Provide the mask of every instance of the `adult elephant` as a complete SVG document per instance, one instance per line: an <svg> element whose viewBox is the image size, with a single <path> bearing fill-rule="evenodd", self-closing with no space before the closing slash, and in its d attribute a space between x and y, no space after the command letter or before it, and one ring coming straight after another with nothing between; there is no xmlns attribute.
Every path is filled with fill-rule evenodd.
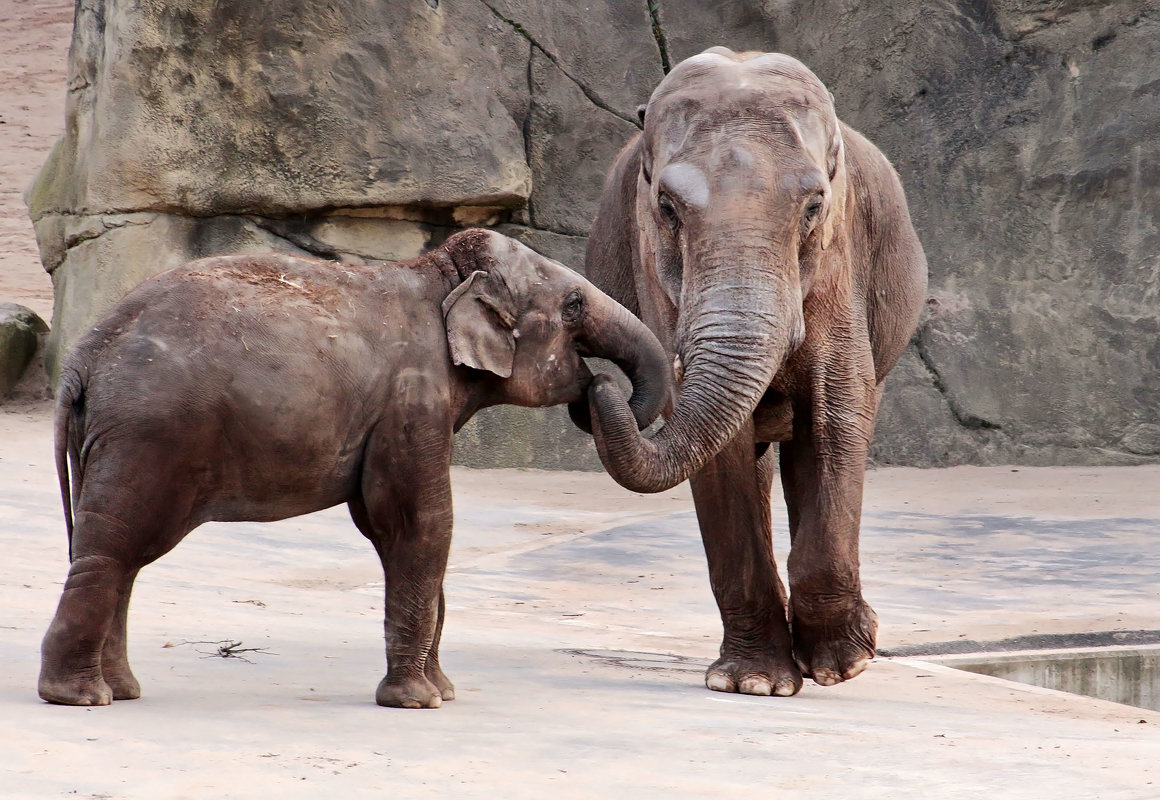
<svg viewBox="0 0 1160 800"><path fill-rule="evenodd" d="M903 352L917 322L926 286L926 265L898 177L884 156L869 141L837 119L831 94L811 71L790 56L712 48L677 65L640 110L644 131L624 148L613 165L589 239L586 273L594 282L640 316L668 349L680 384L674 409L665 426L649 439L641 434L615 383L598 379L589 390L593 432L603 464L617 481L633 491L660 492L689 477L724 633L720 657L705 674L709 689L792 696L807 676L826 686L855 677L875 653L876 615L861 595L858 544L864 470L883 379ZM772 551L770 501L776 451L790 523L789 595L778 576Z"/></svg>

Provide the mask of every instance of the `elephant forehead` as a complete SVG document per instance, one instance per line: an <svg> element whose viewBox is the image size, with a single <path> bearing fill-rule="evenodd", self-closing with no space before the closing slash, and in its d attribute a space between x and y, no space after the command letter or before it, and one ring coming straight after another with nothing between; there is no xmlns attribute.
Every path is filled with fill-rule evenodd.
<svg viewBox="0 0 1160 800"><path fill-rule="evenodd" d="M694 164L682 162L671 164L665 167L660 176L661 186L663 190L681 200L684 204L697 208L706 208L709 200L709 186L704 172Z"/></svg>
<svg viewBox="0 0 1160 800"><path fill-rule="evenodd" d="M781 97L783 101L802 105L825 106L830 103L829 93L820 79L800 61L780 53L749 52L738 54L723 48L713 48L680 63L669 73L653 93L650 104L658 104L670 96L704 93L715 102L725 93L752 90L764 95Z"/></svg>
<svg viewBox="0 0 1160 800"><path fill-rule="evenodd" d="M655 107L651 105L646 115L646 152L655 153L670 162L698 160L712 171L753 168L756 164L755 156L772 146L784 151L802 149L824 153L829 137L830 121L837 122L832 110L810 103L801 91L773 95L759 86L736 87L671 96Z"/></svg>
<svg viewBox="0 0 1160 800"><path fill-rule="evenodd" d="M566 265L543 256L518 241L496 233L492 252L495 262L492 268L514 296L530 299L583 281L580 275Z"/></svg>

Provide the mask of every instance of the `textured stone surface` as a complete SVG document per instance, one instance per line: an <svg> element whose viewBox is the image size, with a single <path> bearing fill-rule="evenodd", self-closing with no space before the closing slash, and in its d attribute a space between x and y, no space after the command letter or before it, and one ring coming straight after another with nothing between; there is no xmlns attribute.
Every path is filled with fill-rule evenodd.
<svg viewBox="0 0 1160 800"><path fill-rule="evenodd" d="M480 0L493 9L497 16L520 31L543 57L552 61L587 98L590 104L616 115L635 126L637 106L646 99L665 74L652 31L648 4L639 0L604 0L600 2L572 3L555 0Z"/></svg>
<svg viewBox="0 0 1160 800"><path fill-rule="evenodd" d="M345 0L321 4L274 0L221 3L202 0L144 4L107 0L79 4L71 59L68 131L28 200L34 216L49 210L91 213L115 210L175 210L202 215L243 211L279 215L336 207L419 204L424 205L521 204L530 189L521 128L526 109L527 41L476 0L444 3L436 10L424 2L385 3Z"/></svg>
<svg viewBox="0 0 1160 800"><path fill-rule="evenodd" d="M0 400L11 393L35 355L41 335L48 331L48 327L44 321L30 309L14 303L0 302Z"/></svg>
<svg viewBox="0 0 1160 800"><path fill-rule="evenodd" d="M885 3L631 0L578 4L555 0L423 0L386 4L355 0L312 5L290 0L148 4L101 0L79 4L70 75L67 131L28 196L44 260L58 290L50 364L92 319L138 280L192 256L238 249L283 249L354 262L412 256L466 225L489 224L578 269L603 177L616 152L636 130L636 111L669 66L712 45L786 52L803 60L829 85L843 119L869 136L892 159L902 179L931 268L929 311L913 344L888 383L872 457L880 463L1129 463L1160 460L1160 2L1154 0ZM591 448L558 411L498 409L485 412L462 433L458 457L472 464L596 466Z"/></svg>
<svg viewBox="0 0 1160 800"><path fill-rule="evenodd" d="M532 89L532 103L528 126L528 158L533 171L533 188L528 207L529 223L536 227L571 235L585 235L596 212L602 190L604 173L622 147L638 130L636 125L603 109L586 103L585 93L548 59L534 53L529 72L529 82Z"/></svg>
<svg viewBox="0 0 1160 800"><path fill-rule="evenodd" d="M592 439L574 428L568 417L566 408L531 409L508 406L498 406L479 411L455 437L453 458L457 465L479 468L532 467L542 469L573 470L602 470Z"/></svg>

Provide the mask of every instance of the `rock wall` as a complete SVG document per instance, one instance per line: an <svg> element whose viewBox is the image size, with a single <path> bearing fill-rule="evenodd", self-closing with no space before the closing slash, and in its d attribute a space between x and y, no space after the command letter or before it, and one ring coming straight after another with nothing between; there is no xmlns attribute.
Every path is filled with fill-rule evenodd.
<svg viewBox="0 0 1160 800"><path fill-rule="evenodd" d="M787 52L811 66L832 90L842 119L868 134L896 164L931 265L929 314L889 383L872 456L881 463L1132 463L1160 458L1160 2L1134 0L969 0L932 2L617 0L580 4L558 0L338 0L320 5L299 0L142 2L93 0L78 4L68 88L67 131L27 195L44 262L57 288L50 365L96 316L143 278L201 254L274 249L356 262L415 256L464 225L489 224L578 269L606 167L637 127L635 111L671 65L714 44ZM560 412L502 408L485 411L459 436L458 458L478 466L596 467L593 449Z"/></svg>

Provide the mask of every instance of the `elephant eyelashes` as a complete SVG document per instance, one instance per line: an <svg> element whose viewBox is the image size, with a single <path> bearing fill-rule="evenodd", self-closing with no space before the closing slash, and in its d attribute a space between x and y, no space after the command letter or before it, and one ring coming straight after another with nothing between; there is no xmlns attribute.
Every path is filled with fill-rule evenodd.
<svg viewBox="0 0 1160 800"><path fill-rule="evenodd" d="M802 232L803 236L807 235L812 229L819 217L823 207L823 195L817 194L812 197L807 203L804 210L802 220Z"/></svg>
<svg viewBox="0 0 1160 800"><path fill-rule="evenodd" d="M583 311L584 302L583 295L578 291L572 291L566 297L562 309L562 318L565 323L570 324L576 323L580 318Z"/></svg>
<svg viewBox="0 0 1160 800"><path fill-rule="evenodd" d="M664 194L658 195L658 206L662 215L672 231L675 233L681 224L675 206L669 197Z"/></svg>

